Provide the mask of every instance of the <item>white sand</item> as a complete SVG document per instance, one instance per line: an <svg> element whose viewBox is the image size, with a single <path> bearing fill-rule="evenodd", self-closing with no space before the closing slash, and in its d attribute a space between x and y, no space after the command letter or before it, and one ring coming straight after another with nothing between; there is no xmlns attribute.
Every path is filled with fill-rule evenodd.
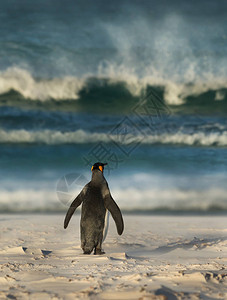
<svg viewBox="0 0 227 300"><path fill-rule="evenodd" d="M66 231L63 227L64 215L0 215L1 233L0 266L0 299L138 299L142 300L155 299L227 299L227 217L201 216L186 217L162 216L124 216L125 224L125 230L122 236L117 236L115 225L111 220L109 232L103 247L107 254L101 256L89 255L83 255L80 247L79 232L79 215L74 215Z"/></svg>

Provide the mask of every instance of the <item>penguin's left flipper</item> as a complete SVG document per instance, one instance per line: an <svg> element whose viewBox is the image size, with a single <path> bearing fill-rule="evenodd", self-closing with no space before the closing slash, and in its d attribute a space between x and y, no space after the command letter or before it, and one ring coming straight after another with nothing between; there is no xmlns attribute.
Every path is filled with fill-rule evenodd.
<svg viewBox="0 0 227 300"><path fill-rule="evenodd" d="M109 210L115 222L119 236L120 235L123 233L124 228L124 224L121 212L118 206L112 197L110 193L106 193L105 197L104 198L104 204L105 208Z"/></svg>
<svg viewBox="0 0 227 300"><path fill-rule="evenodd" d="M67 212L64 222L64 228L66 229L73 214L78 206L82 203L84 195L86 192L87 187L85 186L83 190L81 192L75 199L70 206Z"/></svg>

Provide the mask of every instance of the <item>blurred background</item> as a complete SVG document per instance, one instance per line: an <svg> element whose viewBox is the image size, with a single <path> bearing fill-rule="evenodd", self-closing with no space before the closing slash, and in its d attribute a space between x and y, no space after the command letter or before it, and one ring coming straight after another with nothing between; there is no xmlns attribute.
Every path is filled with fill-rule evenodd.
<svg viewBox="0 0 227 300"><path fill-rule="evenodd" d="M90 165L98 161L109 162L105 172L113 197L124 211L152 213L227 213L227 47L227 2L206 0L192 1L115 0L111 3L103 0L92 1L86 0L39 0L35 1L23 0L2 0L0 18L0 212L65 212L69 203L91 176Z"/></svg>

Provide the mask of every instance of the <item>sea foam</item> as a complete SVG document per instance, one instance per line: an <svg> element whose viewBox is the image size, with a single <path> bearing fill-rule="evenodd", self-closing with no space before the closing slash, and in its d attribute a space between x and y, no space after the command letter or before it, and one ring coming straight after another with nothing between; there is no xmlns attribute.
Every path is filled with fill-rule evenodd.
<svg viewBox="0 0 227 300"><path fill-rule="evenodd" d="M164 187L147 189L132 188L121 189L113 188L111 191L113 196L117 201L122 209L127 211L150 210L177 211L177 210L188 211L209 211L213 206L223 210L227 210L226 195L226 189L220 188L214 188L197 190L195 189L189 190L173 188L165 189ZM56 191L52 190L44 190L46 189L38 190L29 188L31 189L7 190L0 190L0 207L1 211L15 212L26 211L45 211L49 212L66 211L71 202L65 203L57 197ZM75 194L75 196L79 193L79 189Z"/></svg>
<svg viewBox="0 0 227 300"><path fill-rule="evenodd" d="M200 132L192 133L192 134L180 132L154 135L142 135L134 136L131 134L126 134L123 138L119 135L110 134L95 132L93 133L85 131L81 129L75 131L63 132L56 130L48 130L30 131L22 129L20 130L6 130L0 129L0 143L2 144L6 143L15 144L45 144L49 145L72 144L85 144L102 142L107 143L115 142L124 145L129 145L133 143L150 144L180 144L190 146L208 146L227 147L227 131L210 133Z"/></svg>
<svg viewBox="0 0 227 300"><path fill-rule="evenodd" d="M180 82L171 77L165 77L158 75L154 69L139 76L136 71L123 65L117 65L114 63L107 63L104 68L101 64L98 68L97 72L93 73L85 74L79 77L70 76L51 78L37 78L27 70L17 67L12 67L0 72L0 95L3 95L13 90L28 100L44 101L51 100L59 101L64 100L76 100L80 98L80 91L89 89L94 83L94 79L99 87L103 87L103 81L109 86L120 84L124 86L132 96L141 97L148 86L155 87L161 87L163 90L163 97L165 102L170 105L180 105L184 103L186 98L192 96L199 97L199 95L209 91L215 91L214 100L222 101L226 96L224 89L227 89L227 82L225 77L219 77L203 79L198 79L193 82L184 81Z"/></svg>

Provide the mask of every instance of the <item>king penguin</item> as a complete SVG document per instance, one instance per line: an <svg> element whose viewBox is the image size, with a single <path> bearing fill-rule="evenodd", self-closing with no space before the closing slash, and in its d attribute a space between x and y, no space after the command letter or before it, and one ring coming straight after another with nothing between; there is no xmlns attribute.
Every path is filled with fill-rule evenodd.
<svg viewBox="0 0 227 300"><path fill-rule="evenodd" d="M64 228L66 229L73 214L78 206L82 204L81 218L80 222L81 238L81 247L83 250L84 254L90 254L94 249L94 254L105 254L102 250L103 235L105 224L105 220L109 210L115 222L118 234L121 235L124 229L124 224L121 212L118 206L112 197L109 189L108 184L103 174L104 167L108 163L102 163L98 162L93 165L91 169L92 173L92 177L90 182L86 184L80 193L75 199L72 203L67 212L64 222Z"/></svg>

